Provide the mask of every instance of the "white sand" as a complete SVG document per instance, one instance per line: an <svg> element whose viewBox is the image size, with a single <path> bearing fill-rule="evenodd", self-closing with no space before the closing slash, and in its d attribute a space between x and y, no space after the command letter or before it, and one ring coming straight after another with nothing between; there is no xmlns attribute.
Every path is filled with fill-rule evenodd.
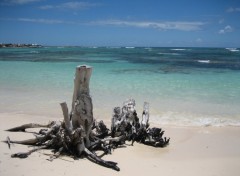
<svg viewBox="0 0 240 176"><path fill-rule="evenodd" d="M117 162L121 170L118 172L95 164L85 159L74 160L68 157L64 157L61 159L57 159L52 162L45 160L49 157L43 154L50 151L42 151L34 153L25 159L11 158L11 153L27 151L29 148L26 146L15 144L9 149L6 143L0 142L0 176L48 176L59 176L63 175L76 176L86 175L93 176L131 175L142 176L190 176L235 176L240 175L240 128L236 127L201 127L191 128L169 127L166 126L162 127L166 132L164 136L171 137L170 145L165 148L156 148L136 143L132 146L128 146L114 150L112 155L106 155L103 159ZM23 114L0 113L0 141L5 140L8 135L12 139L22 139L31 138L32 134L7 132L3 130L16 126L31 122L42 123L46 123L50 120L58 120L56 119L49 119L48 117L23 115ZM150 127L157 126L152 123Z"/></svg>

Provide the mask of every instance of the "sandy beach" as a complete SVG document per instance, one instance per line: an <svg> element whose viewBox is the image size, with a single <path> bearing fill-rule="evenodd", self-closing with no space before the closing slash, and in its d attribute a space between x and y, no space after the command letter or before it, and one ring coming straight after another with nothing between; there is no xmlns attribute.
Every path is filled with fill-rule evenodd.
<svg viewBox="0 0 240 176"><path fill-rule="evenodd" d="M239 136L240 132L240 128L236 127L184 127L160 126L166 131L164 136L171 137L170 145L165 148L155 148L136 143L132 146L127 145L121 148L114 150L111 155L104 156L104 160L109 160L117 162L121 170L118 172L95 164L85 159L74 160L68 157L64 156L51 162L47 160L49 156L45 155L51 151L44 150L34 153L25 159L11 158L11 154L18 152L22 152L30 149L26 146L15 144L11 146L11 150L4 142L0 142L0 176L7 176L11 175L28 176L32 175L39 176L43 175L47 176L76 175L98 175L102 176L113 175L136 175L141 176L149 175L153 176L158 175L185 175L183 176L198 175L210 176L217 175L223 175L234 176L240 174L240 140ZM6 113L1 113L0 118L1 122L0 127L0 136L1 140L5 140L8 135L12 139L18 140L25 139L32 136L32 134L22 133L14 133L3 131L6 129L29 122L46 123L50 120L62 120L43 116L32 116L24 114ZM157 125L151 123L152 127Z"/></svg>
<svg viewBox="0 0 240 176"><path fill-rule="evenodd" d="M131 0L112 1L106 0L0 0L0 176L147 176L240 176L240 29L239 25L240 13L240 0L183 1ZM40 128L28 129L24 132L10 132L5 130L30 123L49 125L49 130L43 130L39 132ZM31 143L37 146L20 145L14 143ZM75 156L63 156L64 151ZM99 147L109 154L103 156L104 151L98 151ZM54 121L64 121L64 123L49 123ZM40 148L52 148L58 151L48 149L40 150ZM91 161L99 162L106 167L97 164ZM141 141L142 143L135 142L133 146L131 141ZM164 148L157 148L152 146L164 146ZM81 158L75 158L78 154ZM102 157L103 161L97 157Z"/></svg>

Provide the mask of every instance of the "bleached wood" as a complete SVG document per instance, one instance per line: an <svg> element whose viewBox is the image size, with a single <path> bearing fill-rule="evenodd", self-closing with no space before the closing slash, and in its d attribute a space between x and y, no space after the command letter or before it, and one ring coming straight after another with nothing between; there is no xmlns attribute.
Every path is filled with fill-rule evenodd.
<svg viewBox="0 0 240 176"><path fill-rule="evenodd" d="M68 108L66 102L61 102L63 103L60 103L63 113L64 120L66 128L68 131L69 132L71 132L73 127L72 126L72 120L71 122L70 117L68 112Z"/></svg>
<svg viewBox="0 0 240 176"><path fill-rule="evenodd" d="M13 131L11 132L16 131L24 131L29 128L42 128L40 127L49 128L52 124L54 122L50 122L47 124L40 124L32 123L26 124L12 128L5 130L8 131Z"/></svg>
<svg viewBox="0 0 240 176"><path fill-rule="evenodd" d="M74 82L74 89L72 103L72 108L71 112L73 129L75 129L79 127L83 128L85 132L84 142L86 147L90 146L89 134L90 135L93 122L93 109L92 100L90 96L89 85L91 75L92 71L92 67L87 66L83 65L84 66L78 66L76 69L75 77Z"/></svg>
<svg viewBox="0 0 240 176"><path fill-rule="evenodd" d="M141 128L145 128L144 129L148 128L149 124L149 103L148 102L144 102L143 109L142 117L141 124Z"/></svg>
<svg viewBox="0 0 240 176"><path fill-rule="evenodd" d="M92 71L92 67L85 65L81 66L77 66L76 69L74 81L74 89L72 101L72 110L74 107L76 99L77 101L78 96L82 94L87 94L88 96L90 92L89 89L89 84Z"/></svg>

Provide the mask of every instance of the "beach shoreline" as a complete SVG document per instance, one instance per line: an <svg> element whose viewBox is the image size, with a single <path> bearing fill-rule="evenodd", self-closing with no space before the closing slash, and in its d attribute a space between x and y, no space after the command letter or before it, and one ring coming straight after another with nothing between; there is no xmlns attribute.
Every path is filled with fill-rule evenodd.
<svg viewBox="0 0 240 176"><path fill-rule="evenodd" d="M36 176L45 175L78 175L82 174L97 175L139 175L175 175L203 175L207 176L214 175L226 175L231 176L239 174L240 160L240 142L239 138L240 132L240 127L190 127L170 126L155 124L150 122L151 127L157 126L165 130L165 136L171 138L169 146L162 148L157 148L146 146L142 144L134 143L134 146L126 145L124 147L114 150L111 155L104 156L103 159L117 162L121 170L118 172L95 164L85 159L74 160L65 156L52 162L47 161L49 150L44 150L34 153L25 159L11 158L11 154L18 152L23 152L29 150L29 147L21 145L15 144L9 150L7 144L1 142L0 147L0 176L15 175L22 175L26 176L35 174ZM18 140L31 138L32 134L20 133L14 133L3 131L9 128L31 122L40 123L47 123L52 120L62 120L51 117L43 116L34 116L25 114L7 113L0 113L0 118L1 122L0 127L1 133L0 137L2 142L8 135L11 139Z"/></svg>
<svg viewBox="0 0 240 176"><path fill-rule="evenodd" d="M110 119L112 114L112 108L119 106L127 99L134 98L136 102L136 109L138 113L142 113L142 106L145 101L150 103L150 112L152 121L162 124L198 126L240 126L240 111L239 107L240 101L240 91L239 52L232 53L228 49L222 48L198 48L154 47L146 49L144 47L126 48L115 48L101 47L97 48L79 47L57 47L27 48L1 49L0 56L0 96L2 100L0 103L0 113L13 112L27 114L61 117L61 109L59 103L65 101L70 106L72 96L74 75L74 71L77 65L90 65L94 68L90 83L90 92L93 102L93 112L95 118L106 120ZM209 63L205 63L197 62L200 60L209 60Z"/></svg>

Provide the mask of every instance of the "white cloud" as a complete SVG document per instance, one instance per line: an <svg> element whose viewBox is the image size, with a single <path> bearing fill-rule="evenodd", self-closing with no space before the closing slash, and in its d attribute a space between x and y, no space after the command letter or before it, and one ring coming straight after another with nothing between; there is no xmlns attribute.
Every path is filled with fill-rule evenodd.
<svg viewBox="0 0 240 176"><path fill-rule="evenodd" d="M40 1L42 0L4 0L3 4L8 5L12 5L10 4L15 5L13 4L18 5L19 5L31 3Z"/></svg>
<svg viewBox="0 0 240 176"><path fill-rule="evenodd" d="M230 13L233 12L240 12L240 8L238 7L235 8L231 7L226 10L226 11Z"/></svg>
<svg viewBox="0 0 240 176"><path fill-rule="evenodd" d="M161 30L172 30L191 31L196 31L201 29L201 25L202 26L206 23L200 22L189 22L179 21L171 22L167 21L163 22L157 22L147 21L141 22L131 21L113 20L106 20L104 21L96 21L91 23L91 24L96 25L104 25L123 26L128 26L144 28L153 28Z"/></svg>
<svg viewBox="0 0 240 176"><path fill-rule="evenodd" d="M223 34L228 33L233 31L233 28L229 25L225 26L222 30L221 28L218 33L221 34Z"/></svg>
<svg viewBox="0 0 240 176"><path fill-rule="evenodd" d="M55 7L51 5L43 5L45 6L41 6L40 9L45 10L51 9Z"/></svg>
<svg viewBox="0 0 240 176"><path fill-rule="evenodd" d="M45 19L41 18L37 19L33 18L19 18L17 19L1 19L4 20L9 20L7 21L11 20L23 22L37 23L48 24L69 24L76 25L74 24L81 25L85 25L85 23L81 23L76 21L63 20L53 19Z"/></svg>
<svg viewBox="0 0 240 176"><path fill-rule="evenodd" d="M81 10L90 8L99 5L95 3L83 2L79 2L75 1L77 2L70 2L64 3L57 5L49 5L41 6L40 9L45 10L52 9L67 10Z"/></svg>
<svg viewBox="0 0 240 176"><path fill-rule="evenodd" d="M87 25L87 23L83 23L78 21L62 20L56 19L52 19L36 18L1 18L0 16L0 21L13 21L24 22L35 23L50 24L65 24L80 25Z"/></svg>
<svg viewBox="0 0 240 176"><path fill-rule="evenodd" d="M170 30L189 31L194 31L201 30L201 27L206 24L202 22L183 22L181 21L171 22L165 21L167 22L146 22L148 21L140 22L127 21L113 20L98 21L88 22L72 21L66 20L68 21L62 20L53 19L33 18L28 18L8 19L2 19L0 18L2 20L14 20L22 22L40 23L47 24L67 24L86 25L104 25L121 26L125 27L123 26L142 28L151 28L159 30ZM228 32L231 30L227 25L224 30L226 30L223 32Z"/></svg>
<svg viewBox="0 0 240 176"><path fill-rule="evenodd" d="M201 43L203 40L201 38L197 38L196 41L197 43Z"/></svg>
<svg viewBox="0 0 240 176"><path fill-rule="evenodd" d="M52 24L57 24L66 23L64 21L58 20L44 19L38 19L24 18L19 18L18 21L27 22L39 23Z"/></svg>
<svg viewBox="0 0 240 176"><path fill-rule="evenodd" d="M223 24L224 23L224 19L220 19L218 22L219 24Z"/></svg>

